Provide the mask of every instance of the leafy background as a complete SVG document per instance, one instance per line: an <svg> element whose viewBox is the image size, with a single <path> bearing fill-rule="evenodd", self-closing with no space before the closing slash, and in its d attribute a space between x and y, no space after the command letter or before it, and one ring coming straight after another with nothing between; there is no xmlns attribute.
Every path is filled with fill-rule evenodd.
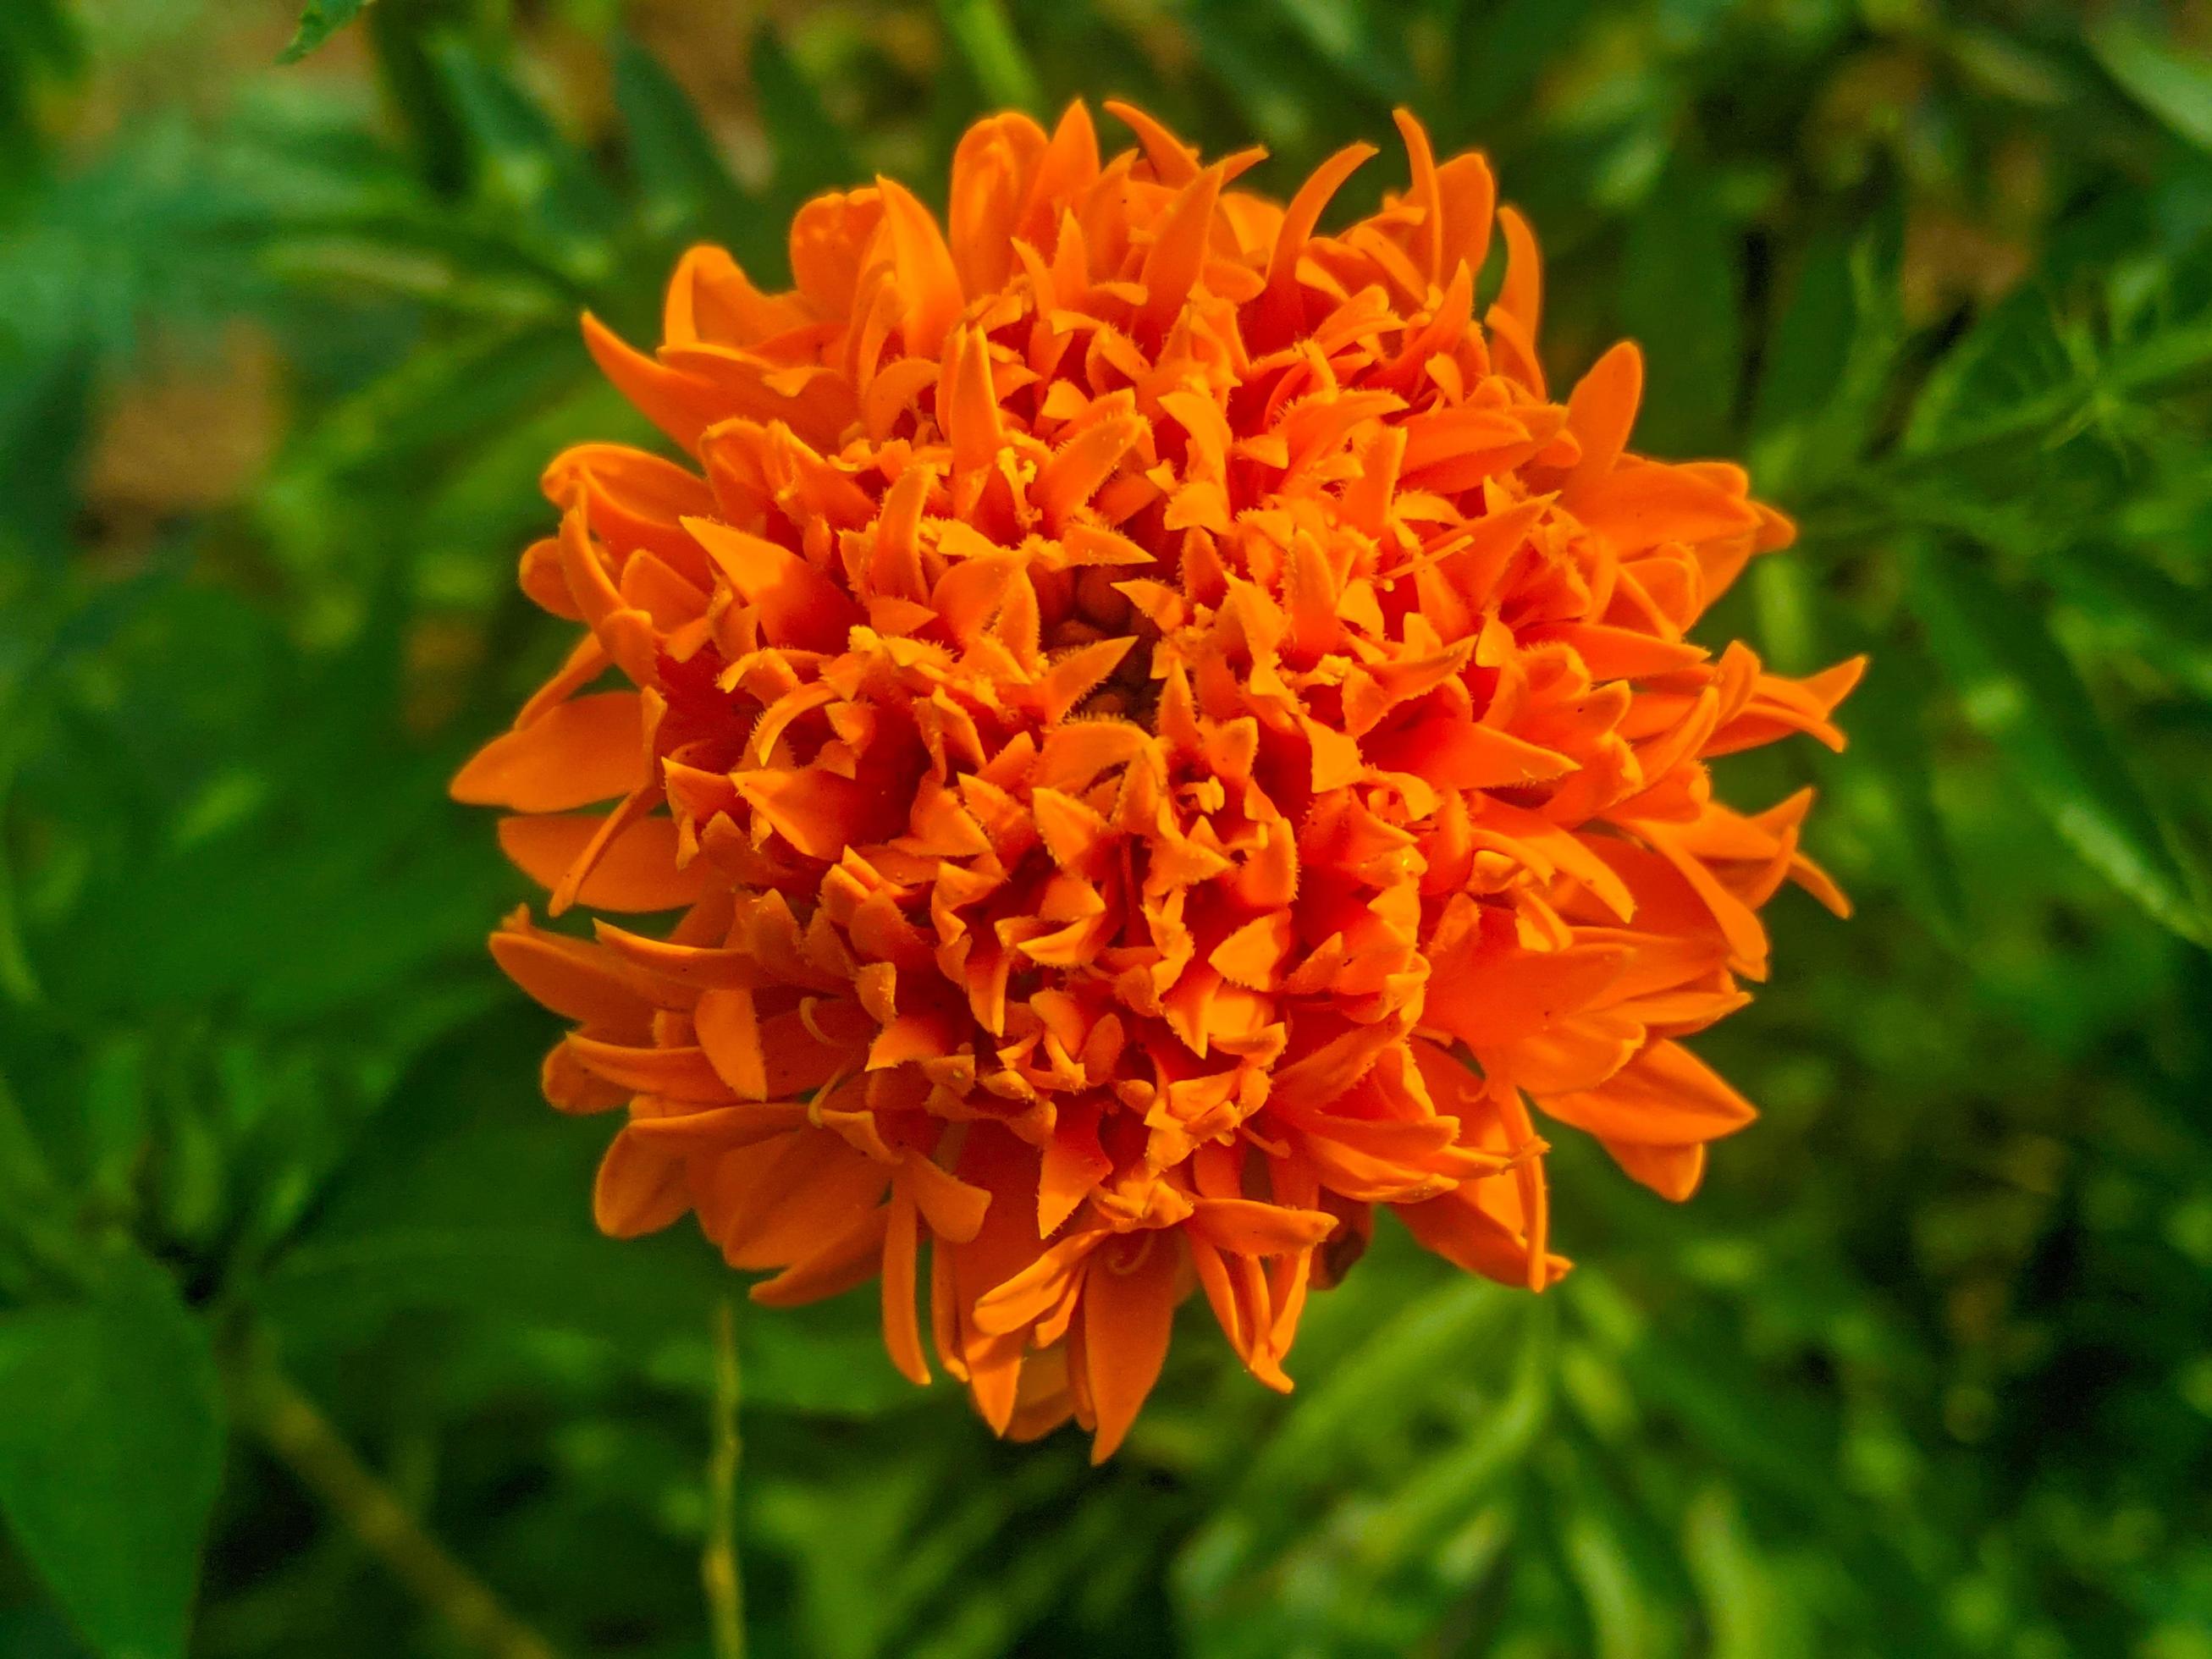
<svg viewBox="0 0 2212 1659"><path fill-rule="evenodd" d="M25 1656L756 1654L1683 1655L2212 1656L2212 8L2030 0L1426 0L1394 10L1309 0L856 0L764 9L692 0L9 0L0 7L0 1652ZM1651 348L1646 448L1743 455L1806 532L1713 619L1793 671L1870 648L1847 757L1744 757L1724 785L1749 801L1820 783L1814 842L1862 903L1848 926L1784 900L1774 987L1709 1050L1768 1110L1679 1211L1563 1146L1558 1209L1578 1273L1541 1301L1462 1280L1390 1239L1310 1315L1291 1400L1254 1389L1194 1326L1125 1453L1095 1474L1073 1438L1002 1449L944 1390L911 1391L879 1356L868 1300L756 1318L694 1238L598 1242L584 1196L600 1131L534 1104L546 1020L495 980L480 939L521 885L441 785L560 648L512 592L513 554L548 522L534 475L562 441L638 432L578 348L580 306L642 332L675 252L704 236L778 276L781 225L805 194L884 170L936 190L961 125L986 106L1054 108L1074 93L1132 94L1212 149L1263 139L1275 186L1407 102L1447 144L1486 147L1552 258L1551 368L1564 380L1622 332Z"/></svg>

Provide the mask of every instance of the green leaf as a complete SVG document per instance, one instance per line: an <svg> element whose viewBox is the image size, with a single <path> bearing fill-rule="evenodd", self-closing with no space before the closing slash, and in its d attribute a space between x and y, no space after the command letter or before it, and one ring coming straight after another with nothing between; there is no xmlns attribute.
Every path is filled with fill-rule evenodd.
<svg viewBox="0 0 2212 1659"><path fill-rule="evenodd" d="M1555 1341L1552 1310L1528 1310L1517 1334L1521 1346L1513 1384L1492 1410L1484 1413L1480 1428L1439 1452L1363 1522L1358 1546L1361 1567L1377 1572L1417 1555L1420 1540L1443 1535L1475 1510L1481 1499L1516 1469L1539 1440L1552 1407Z"/></svg>
<svg viewBox="0 0 2212 1659"><path fill-rule="evenodd" d="M293 38L279 56L280 64L295 64L314 52L362 11L370 0L308 0Z"/></svg>
<svg viewBox="0 0 2212 1659"><path fill-rule="evenodd" d="M550 245L549 252L572 275L596 277L609 258L603 242L618 219L617 204L585 154L562 131L548 111L507 65L456 36L434 41L430 54L474 155L476 186L490 204L512 214L519 228Z"/></svg>
<svg viewBox="0 0 2212 1659"><path fill-rule="evenodd" d="M1357 1337L1345 1351L1311 1360L1309 1382L1264 1437L1223 1471L1235 1483L1181 1547L1174 1571L1179 1607L1203 1651L1239 1655L1301 1650L1290 1632L1311 1632L1316 1641L1363 1629L1376 1644L1349 1650L1389 1650L1380 1621L1407 1635L1406 1610L1438 1605L1462 1593L1451 1573L1429 1571L1435 1546L1474 1520L1534 1442L1548 1407L1548 1394L1528 1369L1550 1352L1542 1328L1549 1314L1481 1280L1439 1283L1425 1274L1421 1290L1385 1321L1374 1283L1359 1297L1316 1305L1316 1325L1356 1325ZM1510 1382L1498 1374L1510 1354L1522 1359ZM1408 1468L1403 1449L1419 1443L1425 1455ZM1402 1252L1403 1238L1377 1243L1383 1252Z"/></svg>
<svg viewBox="0 0 2212 1659"><path fill-rule="evenodd" d="M1935 775L1924 715L1924 689L1933 677L1921 654L1893 638L1878 643L1868 678L1854 693L1847 709L1851 748L1843 756L1818 755L1814 761L1826 789L1862 823L1883 854L1878 866L1893 871L1918 919L1947 944L1956 944L1966 935L1966 899L1951 835L1935 802Z"/></svg>
<svg viewBox="0 0 2212 1659"><path fill-rule="evenodd" d="M1908 336L1899 295L1901 228L1887 222L1869 229L1856 241L1846 258L1844 276L1850 290L1850 343L1819 401L1799 424L1792 459L1799 469L1794 478L1800 490L1827 483L1846 471L1868 450ZM1798 305L1809 307L1838 303L1833 295L1808 276L1808 291L1801 291ZM1818 328L1817 321L1807 319L1808 330Z"/></svg>
<svg viewBox="0 0 2212 1659"><path fill-rule="evenodd" d="M1738 238L1715 205L1711 176L1679 166L1670 169L1631 226L1622 274L1620 317L1628 333L1645 343L1645 391L1638 442L1664 456L1708 453L1726 444L1741 363Z"/></svg>
<svg viewBox="0 0 2212 1659"><path fill-rule="evenodd" d="M1726 1486L1717 1483L1706 1486L1689 1504L1683 1524L1686 1564L1697 1583L1713 1634L1712 1659L1759 1659L1762 1655L1808 1650L1812 1643L1786 1590L1778 1583L1748 1533L1738 1499Z"/></svg>
<svg viewBox="0 0 2212 1659"><path fill-rule="evenodd" d="M2200 58L2193 59L2168 42L2154 37L2134 19L2117 11L2088 30L2088 42L2098 60L2127 93L2177 135L2201 149L2212 149L2212 65Z"/></svg>
<svg viewBox="0 0 2212 1659"><path fill-rule="evenodd" d="M1604 1522L1601 1511L1575 1493L1575 1503L1562 1528L1564 1552L1593 1628L1597 1659L1643 1659L1661 1651L1649 1610L1652 1599L1620 1540Z"/></svg>
<svg viewBox="0 0 2212 1659"><path fill-rule="evenodd" d="M15 356L6 375L0 378L0 471L13 482L0 501L0 548L17 540L27 549L55 555L66 546L69 519L74 507L84 443L90 428L96 356L85 341L75 339L28 361Z"/></svg>
<svg viewBox="0 0 2212 1659"><path fill-rule="evenodd" d="M1414 97L1417 88L1407 52L1405 32L1387 13L1371 13L1365 8L1335 3L1335 0L1274 0L1272 9L1285 28L1304 39L1327 66L1346 82L1379 100L1402 102Z"/></svg>
<svg viewBox="0 0 2212 1659"><path fill-rule="evenodd" d="M658 58L626 34L617 40L614 54L614 90L623 119L631 162L642 191L647 220L671 228L698 226L722 238L743 233L750 218L746 199L727 170L719 149L687 95Z"/></svg>
<svg viewBox="0 0 2212 1659"><path fill-rule="evenodd" d="M2057 296L2039 283L2016 292L1981 317L1959 342L1945 352L1915 398L1902 445L1909 453L1933 452L1969 438L1993 411L2035 404L2087 386L2089 362L2082 329L2062 313Z"/></svg>
<svg viewBox="0 0 2212 1659"><path fill-rule="evenodd" d="M764 24L753 37L750 62L762 115L775 155L774 185L778 202L789 205L824 189L854 187L867 176L843 131L826 112L817 93L774 28Z"/></svg>
<svg viewBox="0 0 2212 1659"><path fill-rule="evenodd" d="M0 1317L0 1502L16 1540L94 1650L109 1659L159 1659L184 1654L202 1540L220 1478L223 1440L217 1378L206 1328L181 1305L166 1273L136 1255L118 1262L103 1285L81 1304L36 1308Z"/></svg>
<svg viewBox="0 0 2212 1659"><path fill-rule="evenodd" d="M58 0L15 0L0 12L0 181L20 175L35 167L39 149L32 110L37 95L49 82L79 71L84 58L74 9Z"/></svg>
<svg viewBox="0 0 2212 1659"><path fill-rule="evenodd" d="M1358 9L1278 0L1263 5L1249 0L1194 0L1188 10L1191 39L1206 66L1242 112L1244 137L1256 137L1292 165L1310 161L1328 138L1350 124L1371 137L1388 137L1388 106L1412 100L1412 76L1402 63L1402 52L1380 44L1356 16ZM1357 184L1347 194L1347 202L1361 198Z"/></svg>
<svg viewBox="0 0 2212 1659"><path fill-rule="evenodd" d="M2190 687L2198 696L2212 700L2212 594L2199 587L2185 586L2141 559L2114 547L2098 545L2079 549L2051 561L2051 576L2062 597L2087 615L2107 635L2137 650L2149 663Z"/></svg>
<svg viewBox="0 0 2212 1659"><path fill-rule="evenodd" d="M939 10L949 34L988 101L1006 107L1040 112L1043 106L1042 94L1035 70L1015 33L1000 0L939 0Z"/></svg>
<svg viewBox="0 0 2212 1659"><path fill-rule="evenodd" d="M2170 832L2130 772L2118 740L2100 720L2075 667L2035 612L1993 581L1955 546L1923 548L1913 562L1911 600L1925 628L1930 649L1960 697L1966 717L2008 759L2029 799L2078 855L2174 933L2201 943L2212 937L2191 874L2174 854Z"/></svg>
<svg viewBox="0 0 2212 1659"><path fill-rule="evenodd" d="M1510 111L1534 101L1534 87L1548 64L1558 62L1564 46L1571 46L1596 9L1594 0L1494 0L1494 3L1456 7L1449 84L1452 94L1438 111L1437 138L1477 142Z"/></svg>
<svg viewBox="0 0 2212 1659"><path fill-rule="evenodd" d="M1764 490L1788 489L1816 459L1812 443L1851 354L1856 325L1850 250L1841 235L1820 237L1804 253L1767 337L1752 419L1753 475Z"/></svg>
<svg viewBox="0 0 2212 1659"><path fill-rule="evenodd" d="M597 1335L642 1358L697 1333L715 1299L744 1288L690 1222L650 1239L618 1241L598 1234L590 1218L592 1172L617 1124L608 1118L564 1119L538 1099L532 1079L546 1035L544 1022L509 995L495 1012L434 1045L404 1076L299 1237L252 1289L252 1302L293 1348L356 1346L403 1313L428 1310ZM917 1393L883 1356L878 1301L866 1292L738 1323L748 1409L775 1406L861 1417L915 1401Z"/></svg>

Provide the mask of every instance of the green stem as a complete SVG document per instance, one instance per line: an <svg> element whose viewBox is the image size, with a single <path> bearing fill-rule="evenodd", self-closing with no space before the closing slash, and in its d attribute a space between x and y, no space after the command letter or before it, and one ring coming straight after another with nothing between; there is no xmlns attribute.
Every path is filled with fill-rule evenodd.
<svg viewBox="0 0 2212 1659"><path fill-rule="evenodd" d="M492 1659L555 1659L552 1646L516 1617L493 1592L451 1555L380 1478L366 1466L310 1400L270 1363L246 1364L234 1378L237 1409L245 1425L314 1494L354 1538L463 1642Z"/></svg>
<svg viewBox="0 0 2212 1659"><path fill-rule="evenodd" d="M1042 109L1042 94L1035 71L1021 46L1000 0L940 0L940 12L947 30L988 100L998 105L1038 112Z"/></svg>
<svg viewBox="0 0 2212 1659"><path fill-rule="evenodd" d="M711 1449L708 1465L708 1511L702 1571L715 1659L744 1659L746 1651L742 1577L736 1539L737 1483L741 1451L738 1422L740 1380L732 1304L726 1297L718 1306L714 1317L714 1382Z"/></svg>
<svg viewBox="0 0 2212 1659"><path fill-rule="evenodd" d="M2087 380L2075 380L1998 410L1920 448L1901 449L1869 469L1879 477L1940 464L1964 452L2004 441L2030 437L2069 418L2086 400L2100 393L2148 393L2164 390L2168 383L2203 374L2212 362L2212 325L2180 328L2115 356Z"/></svg>

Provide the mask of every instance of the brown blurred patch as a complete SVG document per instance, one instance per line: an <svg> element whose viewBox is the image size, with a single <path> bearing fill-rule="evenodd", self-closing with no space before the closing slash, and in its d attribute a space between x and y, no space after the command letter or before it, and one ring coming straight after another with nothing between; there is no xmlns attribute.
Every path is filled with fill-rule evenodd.
<svg viewBox="0 0 2212 1659"><path fill-rule="evenodd" d="M263 470L286 419L281 367L276 346L264 330L234 322L211 341L158 340L133 376L108 388L95 412L95 431L89 449L85 498L98 543L125 550L144 544L167 520L223 506L237 499Z"/></svg>
<svg viewBox="0 0 2212 1659"><path fill-rule="evenodd" d="M1968 216L1933 207L1915 207L1907 221L1899 289L1907 320L1917 325L1935 320L1964 300L1984 305L2004 295L2028 273L2033 258L2027 245Z"/></svg>
<svg viewBox="0 0 2212 1659"><path fill-rule="evenodd" d="M404 722L410 732L425 736L448 724L462 706L470 678L483 659L486 647L483 619L474 615L433 614L419 617L408 625L404 641Z"/></svg>
<svg viewBox="0 0 2212 1659"><path fill-rule="evenodd" d="M641 43L664 65L693 103L707 129L735 166L757 167L763 147L750 68L750 41L763 12L752 5L699 5L696 0L633 0L628 9L628 24ZM777 20L808 10L807 7L785 5L773 9Z"/></svg>
<svg viewBox="0 0 2212 1659"><path fill-rule="evenodd" d="M1899 40L1877 45L1847 59L1831 78L1805 126L1805 153L1818 173L1832 185L1852 186L1884 167L1894 169L1906 203L1906 228L1900 276L1901 301L1909 321L1924 325L1964 304L1987 305L2015 287L2032 270L2051 205L2050 143L2044 132L2018 123L1992 137L1979 154L1940 142L1934 135L1943 124L1930 118L1944 88L1944 76L1923 40Z"/></svg>
<svg viewBox="0 0 2212 1659"><path fill-rule="evenodd" d="M48 113L48 132L67 148L82 152L95 149L134 119L154 109L182 112L201 121L216 118L248 78L270 73L295 31L301 8L299 0L227 0L221 6L87 6L86 35L99 70L83 80L73 97L58 101ZM372 71L365 31L356 24L340 30L308 58L282 69L282 75L333 88L364 87ZM13 7L19 0L0 0L0 7Z"/></svg>

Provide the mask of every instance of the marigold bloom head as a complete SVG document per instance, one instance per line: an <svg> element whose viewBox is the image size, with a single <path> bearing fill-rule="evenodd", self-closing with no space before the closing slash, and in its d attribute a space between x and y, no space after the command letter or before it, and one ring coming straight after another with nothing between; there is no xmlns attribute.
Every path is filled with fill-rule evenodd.
<svg viewBox="0 0 2212 1659"><path fill-rule="evenodd" d="M599 444L569 450L546 473L561 531L523 556L525 590L586 629L565 665L455 782L460 799L505 807L504 848L565 909L684 913L665 934L599 922L590 942L514 917L492 941L507 971L576 1028L547 1059L544 1090L562 1110L625 1112L599 1176L599 1221L625 1236L693 1213L764 1304L794 1304L879 1279L889 1354L919 1382L935 1356L997 1431L1033 1435L1075 1416L1109 1453L1155 1382L1177 1303L1196 1290L1252 1375L1279 1389L1304 1300L1353 1261L1380 1205L1461 1267L1540 1291L1568 1266L1551 1250L1539 1117L1594 1134L1633 1178L1679 1200L1753 1109L1678 1041L1739 1007L1767 965L1759 908L1786 879L1841 902L1797 846L1807 795L1747 815L1712 799L1709 761L1798 731L1839 744L1830 718L1858 665L1794 681L1685 636L1750 558L1790 538L1732 465L1662 465L1628 452L1641 360L1623 343L1555 402L1538 362L1538 251L1475 154L1439 163L1408 117L1409 185L1340 234L1317 229L1328 200L1372 149L1343 150L1282 205L1235 187L1256 151L1206 164L1147 116L1117 108L1139 146L1107 159L1080 104L1049 134L1019 114L978 123L955 155L947 227L893 182L810 202L792 226L793 290L765 294L717 248L685 256L651 356L585 321L600 367L693 464ZM1504 245L1503 283L1477 306L1493 234Z"/></svg>

